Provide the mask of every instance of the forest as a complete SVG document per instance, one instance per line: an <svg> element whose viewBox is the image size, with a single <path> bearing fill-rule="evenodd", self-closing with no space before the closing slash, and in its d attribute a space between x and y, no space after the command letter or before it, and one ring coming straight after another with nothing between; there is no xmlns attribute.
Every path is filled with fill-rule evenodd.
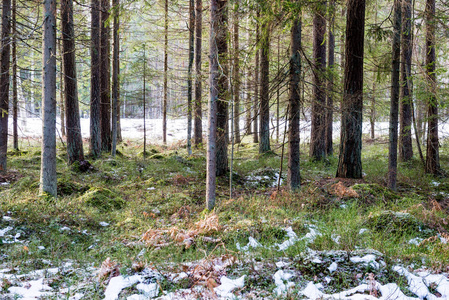
<svg viewBox="0 0 449 300"><path fill-rule="evenodd" d="M449 26L449 2L442 0L208 0L2 0L0 26L0 299L129 299L449 299Z"/></svg>

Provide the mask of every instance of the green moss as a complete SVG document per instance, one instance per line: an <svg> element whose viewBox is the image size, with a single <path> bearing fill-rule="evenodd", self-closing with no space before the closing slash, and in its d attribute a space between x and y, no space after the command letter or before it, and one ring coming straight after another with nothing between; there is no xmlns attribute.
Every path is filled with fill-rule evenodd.
<svg viewBox="0 0 449 300"><path fill-rule="evenodd" d="M57 188L58 196L72 195L73 194L78 193L82 193L88 190L90 188L77 183L65 178L58 178Z"/></svg>
<svg viewBox="0 0 449 300"><path fill-rule="evenodd" d="M436 234L433 229L430 228L420 221L414 216L408 213L397 212L391 211L381 211L383 212L369 216L365 224L366 226L370 227L374 231L391 233L397 235L403 234L416 235L423 238L426 238Z"/></svg>
<svg viewBox="0 0 449 300"><path fill-rule="evenodd" d="M84 203L88 205L96 208L101 211L107 211L119 209L123 208L126 202L119 196L110 190L105 188L90 188L87 192L80 197L80 200Z"/></svg>
<svg viewBox="0 0 449 300"><path fill-rule="evenodd" d="M383 187L378 184L355 184L352 188L360 195L362 199L368 202L374 202L380 200L385 202L389 202L400 198L399 196L387 188Z"/></svg>
<svg viewBox="0 0 449 300"><path fill-rule="evenodd" d="M149 159L163 159L165 158L164 155L158 154L154 154L150 156L149 155Z"/></svg>

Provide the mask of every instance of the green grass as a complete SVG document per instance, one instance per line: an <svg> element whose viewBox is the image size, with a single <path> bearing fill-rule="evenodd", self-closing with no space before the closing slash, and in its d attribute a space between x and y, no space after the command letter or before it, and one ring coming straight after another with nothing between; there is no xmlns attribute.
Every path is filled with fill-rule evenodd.
<svg viewBox="0 0 449 300"><path fill-rule="evenodd" d="M441 270L449 264L449 246L441 244L438 239L430 240L419 246L408 244L409 240L418 236L426 238L449 230L445 193L449 191L449 179L435 178L424 174L418 160L399 165L399 193L394 193L385 188L387 167L386 155L387 144L365 144L363 151L364 183L354 187L361 197L355 198L339 198L330 192L338 161L337 154L323 162L312 162L302 152L301 171L303 185L300 191L293 193L283 190L275 195L275 185L260 184L248 185L248 178L255 175L263 176L279 172L281 157L275 154L260 157L255 144L244 144L236 149L234 167L234 197L229 199L228 178L218 179L217 206L215 210L222 229L207 235L222 242L210 242L199 239L189 248L173 243L165 247L150 247L138 241L148 229L169 229L175 226L186 231L205 216L205 153L203 149L195 149L192 156L188 157L184 148L172 149L155 145L149 148L149 157L144 160L139 146L130 140L118 147L122 155L112 158L106 155L101 159L92 162L93 170L83 174L67 166L64 151L58 151L58 183L60 192L56 201L38 195L39 181L40 151L36 144L19 155L9 156L9 167L20 175L16 181L0 189L0 216L7 215L15 219L13 233L21 233L23 243L5 244L0 246L1 267L20 268L20 272L44 267L47 260L55 267L69 260L82 267L93 266L98 267L108 257L119 263L124 273L131 273L133 261L162 268L169 263L187 262L225 254L234 255L243 260L249 257L271 264L283 257L294 259L308 248L319 251L336 250L374 249L384 253L386 262L400 260L406 263L423 264ZM285 251L277 251L273 245L286 239L284 228L291 226L300 238L305 235L310 224L315 225L321 234L311 244L301 240ZM418 223L393 224L371 221L386 211L407 211ZM327 290L332 291L353 286L354 270L348 267ZM242 269L232 269L230 273L248 274L248 287L264 277L249 264ZM236 243L245 246L251 236L267 247L251 249L246 255L237 250ZM92 284L89 288L93 299L101 297L102 287ZM442 202L443 210L439 211L432 206L430 198ZM61 279L71 285L79 279L74 276ZM269 290L275 286L268 278L263 284ZM429 229L425 236L419 230L419 225ZM0 218L0 229L10 224ZM447 167L447 157L442 158L442 168ZM284 179L288 162L284 159L283 174ZM306 267L310 274L319 271ZM109 226L101 226L99 222L108 222ZM439 181L439 186L432 185L432 181ZM369 230L360 234L362 227Z"/></svg>

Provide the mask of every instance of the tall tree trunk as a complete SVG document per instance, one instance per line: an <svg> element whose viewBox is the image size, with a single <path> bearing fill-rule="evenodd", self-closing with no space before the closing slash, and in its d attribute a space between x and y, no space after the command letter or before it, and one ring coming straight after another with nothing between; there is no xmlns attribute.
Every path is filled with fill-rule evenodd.
<svg viewBox="0 0 449 300"><path fill-rule="evenodd" d="M56 0L44 0L44 6L43 43L43 98L42 116L43 120L42 124L43 128L42 146L41 155L40 188L40 194L48 194L54 197L58 196L57 195L56 152L56 52Z"/></svg>
<svg viewBox="0 0 449 300"><path fill-rule="evenodd" d="M194 51L194 44L195 32L194 28L195 24L195 0L189 0L189 13L190 17L189 18L189 49L188 80L188 98L187 105L188 114L187 137L187 150L189 155L193 154L192 153L191 145L192 125L192 99L193 93L192 78L192 74L194 59L195 52Z"/></svg>
<svg viewBox="0 0 449 300"><path fill-rule="evenodd" d="M11 14L11 0L4 0L2 3L2 19L1 42L1 64L0 71L1 69L0 78L0 172L6 172L7 168L7 153L8 131L9 103L10 66L10 48Z"/></svg>
<svg viewBox="0 0 449 300"><path fill-rule="evenodd" d="M428 89L427 104L428 123L427 134L427 144L426 167L426 173L434 174L436 175L440 173L439 150L438 123L438 102L436 92L437 85L436 84L435 63L436 65L435 40L435 0L427 0L425 9L426 31L426 73Z"/></svg>
<svg viewBox="0 0 449 300"><path fill-rule="evenodd" d="M233 33L234 51L233 64L234 62L233 70L234 92L233 90L234 102L234 117L235 143L241 143L240 132L240 72L240 61L239 56L240 52L239 45L239 19L240 15L239 12L240 6L238 0L235 0L234 13Z"/></svg>
<svg viewBox="0 0 449 300"><path fill-rule="evenodd" d="M202 35L202 0L196 0L196 15L195 26L196 38L195 68L196 72L195 83L195 119L194 142L196 146L200 145L203 142L202 137L202 74L201 69Z"/></svg>
<svg viewBox="0 0 449 300"><path fill-rule="evenodd" d="M218 79L217 125L217 138L216 145L217 149L216 168L217 176L225 175L229 171L228 162L228 157L227 153L228 147L228 99L229 101L228 84L229 73L228 66L228 53L227 36L228 30L227 26L228 20L228 15L227 0L222 0L218 2L218 17L217 21L219 25L218 27L216 39L220 69L222 72Z"/></svg>
<svg viewBox="0 0 449 300"><path fill-rule="evenodd" d="M371 139L374 139L375 137L375 129L376 109L376 89L377 91L376 84L376 75L377 71L375 68L375 71L373 73L373 78L372 93L370 111L369 117L370 125L370 135Z"/></svg>
<svg viewBox="0 0 449 300"><path fill-rule="evenodd" d="M318 1L313 20L313 29L314 33L313 44L313 56L314 60L313 85L312 114L311 139L310 144L310 155L313 160L321 160L325 158L326 153L325 145L326 139L325 134L326 126L325 122L326 112L325 108L326 100L325 85L326 49L326 44L324 40L326 29L325 11L326 5L326 1Z"/></svg>
<svg viewBox="0 0 449 300"><path fill-rule="evenodd" d="M61 136L66 137L66 121L65 114L64 93L64 84L63 65L63 61L61 58L60 64L59 81L59 92L60 100L59 104L60 112L61 132ZM63 38L61 34L61 40L60 38L57 42L59 51L62 57L63 53L62 48L62 40Z"/></svg>
<svg viewBox="0 0 449 300"><path fill-rule="evenodd" d="M365 0L348 0L347 5L346 39L345 52L344 94L342 105L341 136L338 167L336 176L344 178L362 178L362 164L361 160L362 138L363 87L363 66L364 44L365 12Z"/></svg>
<svg viewBox="0 0 449 300"><path fill-rule="evenodd" d="M206 180L206 205L207 209L211 210L215 207L216 190L216 186L217 156L217 103L219 102L220 88L220 78L222 75L219 68L220 58L219 45L225 37L223 37L224 32L223 15L224 11L220 5L222 1L218 0L211 0L210 7L210 62L209 66L210 70L210 97L208 105L209 116L208 123L207 159L207 164L206 169L207 173Z"/></svg>
<svg viewBox="0 0 449 300"><path fill-rule="evenodd" d="M269 92L269 70L270 48L270 34L271 26L266 20L262 25L262 32L260 56L260 66L261 70L260 79L260 118L259 141L260 139L259 148L259 153L265 153L271 151L270 144L270 132L269 99L270 101Z"/></svg>
<svg viewBox="0 0 449 300"><path fill-rule="evenodd" d="M327 86L326 114L325 121L326 126L325 133L325 151L326 155L333 155L333 113L334 81L334 77L335 51L335 37L334 33L335 27L335 0L331 0L329 4L330 20L329 24L328 41L328 70L329 72Z"/></svg>
<svg viewBox="0 0 449 300"><path fill-rule="evenodd" d="M91 0L91 79L90 102L90 155L94 158L99 158L101 151L100 115L100 97L101 93L100 84L100 11L100 0Z"/></svg>
<svg viewBox="0 0 449 300"><path fill-rule="evenodd" d="M119 91L120 87L119 78L119 72L120 66L119 64L120 46L119 28L120 24L119 20L120 6L120 0L113 0L114 14L114 18L113 45L113 49L112 88L112 147L112 156L115 157L116 153L116 149L119 136L118 135L118 128L120 116L119 113Z"/></svg>
<svg viewBox="0 0 449 300"><path fill-rule="evenodd" d="M75 54L75 40L73 18L73 0L61 0L61 14L63 53L64 94L66 114L67 143L68 163L69 165L76 161L84 161L84 156L81 132L78 99L77 80Z"/></svg>
<svg viewBox="0 0 449 300"><path fill-rule="evenodd" d="M401 0L394 0L394 7L393 30L392 55L392 65L391 86L390 115L389 138L388 184L388 187L393 190L396 190L397 174L398 131L398 114L399 104L400 82L399 83L400 74L401 28Z"/></svg>
<svg viewBox="0 0 449 300"><path fill-rule="evenodd" d="M259 131L258 127L259 109L259 73L260 67L260 31L259 24L260 12L257 8L256 21L256 35L255 40L256 48L255 59L254 82L254 102L253 133L253 143L259 143Z"/></svg>
<svg viewBox="0 0 449 300"><path fill-rule="evenodd" d="M290 70L289 93L289 125L288 136L289 140L288 149L289 156L288 163L288 172L287 179L288 185L291 190L294 190L300 187L300 117L300 92L299 87L301 76L301 58L300 54L301 44L301 20L298 18L294 20L291 32L291 47Z"/></svg>
<svg viewBox="0 0 449 300"><path fill-rule="evenodd" d="M16 18L17 14L16 13L17 9L16 0L13 0L12 3L12 60L12 94L13 100L12 98L13 110L13 147L15 151L19 151L18 138L18 92L17 87L18 89L17 82L17 37L16 22Z"/></svg>
<svg viewBox="0 0 449 300"><path fill-rule="evenodd" d="M102 0L101 15L101 21L100 34L101 44L100 59L101 63L100 68L101 68L100 75L101 101L100 112L101 116L100 120L101 132L101 147L103 152L111 152L111 146L112 142L111 137L111 107L110 74L110 25L107 23L110 15L110 0Z"/></svg>
<svg viewBox="0 0 449 300"><path fill-rule="evenodd" d="M280 100L281 80L283 79L279 79L279 85L277 89L276 90L276 143L279 143L280 127ZM278 36L277 45L277 76L281 75L280 74L280 35Z"/></svg>
<svg viewBox="0 0 449 300"><path fill-rule="evenodd" d="M411 12L412 0L402 0L402 18L401 63L401 75L400 108L400 138L399 157L401 161L408 161L413 157L412 136L411 128L412 126L412 86L411 67L412 53L411 20Z"/></svg>
<svg viewBox="0 0 449 300"><path fill-rule="evenodd" d="M164 81L163 86L164 84L163 99L163 125L162 123L163 131L162 133L163 137L163 143L166 144L167 142L167 114L168 92L168 0L165 0L164 13L165 11L164 22Z"/></svg>

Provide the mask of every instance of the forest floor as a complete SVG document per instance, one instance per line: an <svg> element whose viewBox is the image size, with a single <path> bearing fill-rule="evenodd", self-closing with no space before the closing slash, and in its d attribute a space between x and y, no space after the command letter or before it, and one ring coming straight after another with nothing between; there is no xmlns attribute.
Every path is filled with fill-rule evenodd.
<svg viewBox="0 0 449 300"><path fill-rule="evenodd" d="M301 163L302 188L294 194L277 187L278 179L285 180L286 159L280 176L281 149L276 145L274 153L259 157L256 144L243 143L236 148L232 179L233 193L229 192L229 177L218 178L216 210L205 211L205 150L198 149L189 157L183 143L167 146L151 145L144 160L142 145L128 139L119 146L120 154L115 158L106 155L101 159L93 161L90 170L81 173L78 165L67 167L64 147L58 148L58 199L39 196L40 149L31 142L25 151L9 153L9 172L0 178L0 299L13 299L191 299L449 299L449 179L424 175L420 161L415 160L399 166L398 193L385 189L387 168L387 145L380 140L364 142L363 163L365 177L361 180L346 180L334 178L338 158L332 156L323 162L309 162L304 145ZM441 166L448 169L449 157L448 144L441 146Z"/></svg>

